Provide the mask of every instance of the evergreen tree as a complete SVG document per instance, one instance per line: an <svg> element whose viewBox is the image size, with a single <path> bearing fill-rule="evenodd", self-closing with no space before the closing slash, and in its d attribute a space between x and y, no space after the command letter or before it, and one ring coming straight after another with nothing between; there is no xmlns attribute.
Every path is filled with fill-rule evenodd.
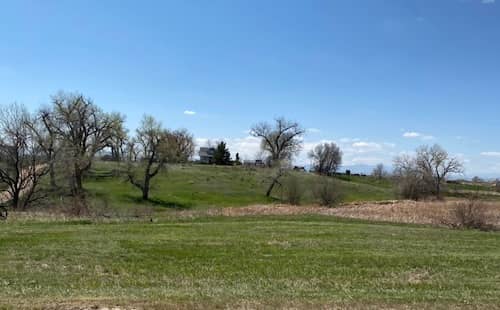
<svg viewBox="0 0 500 310"><path fill-rule="evenodd" d="M214 161L216 165L230 165L231 163L230 153L224 141L221 141L217 146L214 155Z"/></svg>
<svg viewBox="0 0 500 310"><path fill-rule="evenodd" d="M239 153L236 153L235 158L235 165L240 165L242 164L240 158Z"/></svg>

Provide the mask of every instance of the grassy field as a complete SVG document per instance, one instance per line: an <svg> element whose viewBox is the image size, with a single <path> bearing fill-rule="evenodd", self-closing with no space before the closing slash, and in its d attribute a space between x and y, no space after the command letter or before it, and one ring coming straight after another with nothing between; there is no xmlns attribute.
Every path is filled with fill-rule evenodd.
<svg viewBox="0 0 500 310"><path fill-rule="evenodd" d="M460 307L468 305L487 308L500 306L500 234L474 231L457 231L419 226L371 223L316 216L208 218L150 223L95 224L88 222L13 223L0 225L0 306L21 307L115 305L165 308L185 306L202 308L231 306L272 307L276 306L306 308L324 306L362 307L368 305L383 307Z"/></svg>
<svg viewBox="0 0 500 310"><path fill-rule="evenodd" d="M265 197L265 193L271 171L269 169L202 165L173 165L163 172L152 181L151 201L147 203L142 201L140 191L128 183L123 176L113 173L124 169L114 163L98 162L85 182L85 187L101 206L103 201L111 207L125 209L138 206L152 206L158 212L176 209L202 208L236 206L245 206L255 204L267 204L281 201L284 196L281 188L277 187L271 198ZM343 202L358 202L392 200L397 198L392 180L388 179L378 180L372 177L346 176L335 177L339 189L342 194ZM305 205L319 203L313 194L313 190L316 185L323 177L310 173L302 172L292 172L299 180L303 193L301 203ZM471 188L466 186L452 185L449 195L453 197L462 198L471 194ZM499 200L500 196L493 192L485 190L481 192L481 197L486 200Z"/></svg>
<svg viewBox="0 0 500 310"><path fill-rule="evenodd" d="M153 180L152 198L150 204L160 208L197 208L233 206L243 206L253 204L266 204L279 201L282 196L282 189L275 190L272 198L265 197L266 186L268 185L270 171L266 169L249 169L242 167L234 167L195 165L178 166L170 166L170 167ZM128 183L123 176L117 176L111 172L120 169L116 164L108 163L98 163L94 167L90 176L85 183L86 189L96 197L105 200L110 204L114 206L128 207L143 204L139 190ZM345 202L375 200L387 200L395 198L393 188L386 182L363 182L355 178L349 181L338 180L339 189L343 194ZM301 172L293 172L299 179L304 192L302 203L307 204L316 203L313 193L313 188L322 177L313 174Z"/></svg>

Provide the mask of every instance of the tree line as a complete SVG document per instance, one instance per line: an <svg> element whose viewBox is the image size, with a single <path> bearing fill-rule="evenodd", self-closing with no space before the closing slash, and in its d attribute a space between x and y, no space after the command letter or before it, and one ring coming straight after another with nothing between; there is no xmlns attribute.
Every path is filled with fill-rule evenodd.
<svg viewBox="0 0 500 310"><path fill-rule="evenodd" d="M108 149L113 160L126 163L126 179L141 191L143 200L149 199L152 179L169 163L186 163L192 159L195 151L194 136L186 129L170 130L152 116L144 116L139 127L132 135L125 127L125 115L105 112L90 99L79 93L60 92L51 97L51 103L32 114L23 105L13 104L0 109L0 180L10 197L10 204L13 209L25 209L31 203L46 196L47 192L67 189L69 195L77 201L78 208L76 213L80 214L86 211L83 181L93 165L97 154ZM437 146L418 148L416 157L400 156L394 160L394 173L402 193L407 198L418 199L427 194L441 195L441 185L449 174L463 172L463 165L455 158L450 157L446 151ZM261 139L261 150L265 157L265 162L271 169L266 195L270 197L275 186L282 186L282 179L289 171L294 158L303 147L303 138L306 131L299 123L280 117L271 122L261 122L251 127L250 135ZM308 153L316 173L326 176L334 175L342 163L342 150L334 143L320 143ZM217 146L214 156L217 164L232 164L230 153L225 142L221 141ZM382 165L374 169L374 175L381 179L387 175ZM49 188L40 189L40 180L47 175ZM235 163L241 163L237 154Z"/></svg>
<svg viewBox="0 0 500 310"><path fill-rule="evenodd" d="M9 195L11 207L15 209L25 209L31 203L46 196L40 189L40 179L48 174L49 182L49 191L57 191L67 188L70 195L82 203L77 213L85 212L85 192L83 186L84 177L92 167L97 154L105 149L109 149L114 160L127 162L127 175L130 182L142 190L144 199L148 199L151 178L155 176L168 162L177 163L187 162L193 155L195 146L193 137L186 129L174 130L167 130L151 116L145 116L135 135L130 136L124 125L125 116L118 113L106 113L89 98L77 93L61 92L51 97L51 105L41 108L32 115L21 104L12 104L0 109L0 181ZM56 170L63 175L62 179L57 177Z"/></svg>

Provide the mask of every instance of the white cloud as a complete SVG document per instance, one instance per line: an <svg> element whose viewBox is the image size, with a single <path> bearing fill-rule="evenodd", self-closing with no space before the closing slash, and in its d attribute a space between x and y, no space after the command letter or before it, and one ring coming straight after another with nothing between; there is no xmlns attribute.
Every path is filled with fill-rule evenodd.
<svg viewBox="0 0 500 310"><path fill-rule="evenodd" d="M404 138L416 138L421 137L421 134L417 132L405 132L403 135Z"/></svg>
<svg viewBox="0 0 500 310"><path fill-rule="evenodd" d="M489 151L487 152L483 152L479 154L483 156L494 157L500 157L500 152L497 152Z"/></svg>
<svg viewBox="0 0 500 310"><path fill-rule="evenodd" d="M189 110L185 110L183 113L186 115L187 115L191 116L196 114L196 112L194 111Z"/></svg>
<svg viewBox="0 0 500 310"><path fill-rule="evenodd" d="M321 131L320 129L316 128L309 128L308 127L307 132L312 133L320 133Z"/></svg>
<svg viewBox="0 0 500 310"><path fill-rule="evenodd" d="M425 135L421 133L412 131L408 131L410 132L404 132L403 135L404 138L412 139L419 138L424 141L433 140L435 139L435 137L431 135Z"/></svg>
<svg viewBox="0 0 500 310"><path fill-rule="evenodd" d="M495 0L482 0L481 3L484 4L494 4L495 2Z"/></svg>
<svg viewBox="0 0 500 310"><path fill-rule="evenodd" d="M342 143L348 143L357 142L361 140L358 138L341 138L339 141Z"/></svg>

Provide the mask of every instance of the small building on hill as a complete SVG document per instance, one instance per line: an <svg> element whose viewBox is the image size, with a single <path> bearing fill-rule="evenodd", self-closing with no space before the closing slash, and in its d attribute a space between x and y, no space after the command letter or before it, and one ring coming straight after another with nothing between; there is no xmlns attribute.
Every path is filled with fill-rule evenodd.
<svg viewBox="0 0 500 310"><path fill-rule="evenodd" d="M212 147L200 147L199 151L200 163L205 164L213 164L214 162L214 155L216 150Z"/></svg>

